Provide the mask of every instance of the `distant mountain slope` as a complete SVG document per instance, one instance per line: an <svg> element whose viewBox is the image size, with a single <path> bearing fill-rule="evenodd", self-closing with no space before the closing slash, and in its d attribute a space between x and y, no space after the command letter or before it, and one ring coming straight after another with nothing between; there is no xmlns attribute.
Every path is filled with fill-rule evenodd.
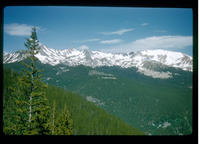
<svg viewBox="0 0 200 144"><path fill-rule="evenodd" d="M49 85L46 92L47 92L47 97L52 105L53 101L55 101L57 106L57 110L58 114L63 108L65 104L66 104L69 111L73 120L74 134L77 135L144 135L144 133L132 127L117 117L108 113L104 110L94 105L93 103L86 100L80 96L72 93L63 89L53 86ZM7 106L7 100L9 100L9 94L8 87L14 83L17 75L15 72L11 71L8 69L4 69L4 78L3 85L4 83L3 98L3 103L4 111L3 118L4 122L6 121L5 114L6 116L6 112L10 110Z"/></svg>
<svg viewBox="0 0 200 144"><path fill-rule="evenodd" d="M175 135L190 134L192 126L192 72L178 69L157 63L152 64L147 62L145 64L152 74L152 71L160 72L161 78L154 77L159 73L154 74L156 75L149 76L138 71L138 68L134 67L128 68L124 68L117 66L90 67L82 65L76 66L67 66L63 64L59 64L54 66L38 62L37 64L40 69L44 69L43 76L43 81L46 83L58 86L71 91L80 95L85 99L104 109L108 112L119 117L124 121L137 128L145 132L145 134L162 135ZM21 67L21 63L11 63L9 64L4 64L4 67L8 67L20 71Z"/></svg>
<svg viewBox="0 0 200 144"><path fill-rule="evenodd" d="M185 54L179 52L175 52L164 50L149 50L137 52L135 53L133 52L125 54L119 54L105 53L98 51L81 50L73 49L58 50L54 49L48 48L44 45L41 45L41 49L40 52L35 56L44 64L49 64L54 66L60 64L71 66L83 65L92 67L107 66L119 66L123 68L136 67L141 71L145 71L147 68L145 65L146 62L157 63L171 67L178 68L188 71L192 71L192 57L189 56ZM27 57L23 51L16 51L18 52L10 53L4 53L4 63L9 63L18 62L22 60Z"/></svg>

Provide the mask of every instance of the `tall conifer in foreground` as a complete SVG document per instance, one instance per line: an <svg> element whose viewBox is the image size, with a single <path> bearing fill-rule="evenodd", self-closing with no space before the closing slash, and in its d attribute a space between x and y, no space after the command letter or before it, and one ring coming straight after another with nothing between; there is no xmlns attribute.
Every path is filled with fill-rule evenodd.
<svg viewBox="0 0 200 144"><path fill-rule="evenodd" d="M46 97L46 91L47 85L43 83L41 79L42 77L39 70L36 65L36 61L38 60L35 56L40 50L39 44L36 33L36 28L34 27L31 34L30 38L26 40L25 45L27 49L26 51L27 57L26 62L22 62L25 67L21 73L21 75L16 77L14 82L8 89L6 95L9 94L8 100L4 97L5 102L4 103L4 115L3 117L4 125L3 129L5 134L18 135L66 135L73 134L72 125L72 120L70 117L69 111L65 107L62 114L61 113L57 119L56 116L56 106L55 101L51 110L48 101Z"/></svg>
<svg viewBox="0 0 200 144"><path fill-rule="evenodd" d="M30 38L26 40L25 45L27 49L28 61L28 63L24 63L25 67L27 68L24 72L24 79L21 80L24 81L24 85L26 85L26 89L28 89L27 95L26 95L28 99L28 132L25 134L47 134L49 133L47 121L48 121L50 107L46 98L45 89L48 87L41 80L41 75L40 73L41 71L37 69L36 65L36 61L38 60L35 56L39 51L40 50L39 43L37 39L36 28L34 27L31 34Z"/></svg>
<svg viewBox="0 0 200 144"><path fill-rule="evenodd" d="M14 104L12 109L13 117L14 118L10 123L5 129L7 133L21 135L44 134L49 134L50 132L48 121L48 120L50 113L50 109L46 96L45 89L48 87L41 80L41 75L40 73L41 71L37 69L36 64L37 59L35 56L39 51L40 50L39 43L37 39L36 30L35 26L32 30L32 31L31 35L29 39L26 39L25 46L28 49L26 50L27 56L27 62L22 62L26 69L23 69L23 73L21 73L21 76L17 78L17 80L16 85L9 88L13 97Z"/></svg>

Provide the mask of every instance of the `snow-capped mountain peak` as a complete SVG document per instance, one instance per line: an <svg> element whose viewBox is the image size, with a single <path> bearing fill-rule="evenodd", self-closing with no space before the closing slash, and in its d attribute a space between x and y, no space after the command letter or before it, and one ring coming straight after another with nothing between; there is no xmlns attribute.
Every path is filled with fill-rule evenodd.
<svg viewBox="0 0 200 144"><path fill-rule="evenodd" d="M180 52L176 52L164 50L158 49L156 50L149 50L141 51L141 55L145 58L149 58L149 59L163 64L169 66L183 69L184 70L192 71L192 57L187 55Z"/></svg>
<svg viewBox="0 0 200 144"><path fill-rule="evenodd" d="M146 62L157 63L168 66L177 68L181 68L182 70L191 71L192 71L192 57L182 53L158 49L156 50L148 50L123 54L103 53L105 52L95 51L90 51L85 49L83 50L79 50L72 48L68 49L60 50L49 48L48 47L44 45L40 45L41 48L39 53L35 56L42 62L40 63L48 64L52 65L63 64L71 66L83 65L92 67L105 66L119 66L124 68L133 67L137 67L138 69L142 69L146 68ZM22 52L8 53L4 53L4 63L11 63L20 61L26 58L26 54L21 51Z"/></svg>

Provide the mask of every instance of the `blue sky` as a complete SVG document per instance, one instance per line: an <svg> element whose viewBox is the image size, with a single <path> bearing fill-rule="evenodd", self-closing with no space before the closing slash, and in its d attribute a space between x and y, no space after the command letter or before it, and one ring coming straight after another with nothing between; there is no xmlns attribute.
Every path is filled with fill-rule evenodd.
<svg viewBox="0 0 200 144"><path fill-rule="evenodd" d="M22 49L25 49L24 45L25 39L29 37L32 26L36 26L38 30L38 40L43 44L50 48L61 49L73 48L95 50L106 52L111 52L115 53L136 51L150 49L163 49L182 52L192 56L192 44L193 28L192 9L176 8L133 8L111 7L81 7L75 6L55 7L49 6L25 7L20 6L10 7L12 6L4 8L4 51L11 52Z"/></svg>

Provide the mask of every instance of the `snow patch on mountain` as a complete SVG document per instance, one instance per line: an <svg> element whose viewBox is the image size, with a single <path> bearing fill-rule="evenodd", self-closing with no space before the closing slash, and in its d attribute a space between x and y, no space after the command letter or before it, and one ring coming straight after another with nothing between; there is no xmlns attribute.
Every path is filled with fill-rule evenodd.
<svg viewBox="0 0 200 144"><path fill-rule="evenodd" d="M157 78L164 79L172 78L172 73L168 72L160 72L147 69L143 68L140 68L140 70L139 68L137 72L139 72L147 76L149 76L153 78Z"/></svg>
<svg viewBox="0 0 200 144"><path fill-rule="evenodd" d="M171 123L168 122L164 122L163 125L162 129L163 128L168 128L166 127L171 126Z"/></svg>
<svg viewBox="0 0 200 144"><path fill-rule="evenodd" d="M104 105L104 102L102 102L98 99L91 96L87 96L86 99L88 101L92 102L98 106Z"/></svg>
<svg viewBox="0 0 200 144"><path fill-rule="evenodd" d="M105 72L101 72L94 70L92 70L88 72L88 75L91 76L100 76L101 79L109 79L113 80L117 79L113 74L103 73Z"/></svg>
<svg viewBox="0 0 200 144"><path fill-rule="evenodd" d="M93 76L94 75L101 76L105 76L112 77L114 75L106 73L97 71L96 70L92 70L88 72L88 75Z"/></svg>
<svg viewBox="0 0 200 144"><path fill-rule="evenodd" d="M118 78L114 77L100 77L103 79L107 79L114 80Z"/></svg>
<svg viewBox="0 0 200 144"><path fill-rule="evenodd" d="M66 67L58 67L63 71L61 72L67 72L71 70L64 68Z"/></svg>
<svg viewBox="0 0 200 144"><path fill-rule="evenodd" d="M47 80L51 80L52 78L51 77L47 77L46 81Z"/></svg>

